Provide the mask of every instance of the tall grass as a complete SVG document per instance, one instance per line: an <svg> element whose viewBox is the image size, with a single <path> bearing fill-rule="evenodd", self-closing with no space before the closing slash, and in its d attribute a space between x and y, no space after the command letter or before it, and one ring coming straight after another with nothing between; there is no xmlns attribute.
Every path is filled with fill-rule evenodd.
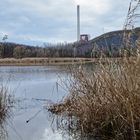
<svg viewBox="0 0 140 140"><path fill-rule="evenodd" d="M140 140L140 60L139 56L136 58L128 58L124 57L122 60L116 61L107 59L103 65L101 60L97 66L95 71L88 71L81 67L79 69L73 70L69 88L69 95L64 99L62 103L55 104L48 109L54 114L58 114L61 116L58 122L59 126L77 134L82 137L87 136L96 137L100 137L100 139L107 140L111 139L118 140Z"/></svg>
<svg viewBox="0 0 140 140"><path fill-rule="evenodd" d="M9 115L12 102L11 96L7 94L7 88L6 88L2 86L0 88L0 139L4 139L5 138L7 134L5 128L5 123L6 119L10 117Z"/></svg>

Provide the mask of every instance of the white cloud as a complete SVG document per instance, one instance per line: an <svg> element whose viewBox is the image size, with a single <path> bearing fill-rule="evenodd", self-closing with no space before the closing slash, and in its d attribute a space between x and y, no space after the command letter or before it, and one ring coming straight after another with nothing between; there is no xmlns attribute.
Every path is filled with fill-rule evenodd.
<svg viewBox="0 0 140 140"><path fill-rule="evenodd" d="M106 13L110 11L111 7L111 1L109 0L80 0L80 4L82 8L83 7L82 9L85 11L88 11L92 13L93 15L93 13L99 15L105 14Z"/></svg>
<svg viewBox="0 0 140 140"><path fill-rule="evenodd" d="M26 16L20 16L19 19L22 23L27 23L25 24L31 23L31 20Z"/></svg>
<svg viewBox="0 0 140 140"><path fill-rule="evenodd" d="M1 9L0 16L1 20L0 24L0 28L4 31L13 32L12 37L14 41L17 39L24 40L28 40L41 41L45 42L54 40L57 41L63 40L64 41L75 41L76 37L76 4L74 0L5 0L1 3L0 8ZM121 29L123 25L128 8L129 0L116 0L118 1L110 0L79 0L80 5L81 17L81 33L88 33L92 37L96 36L100 34L102 29L105 28L109 30L115 30L120 28Z"/></svg>

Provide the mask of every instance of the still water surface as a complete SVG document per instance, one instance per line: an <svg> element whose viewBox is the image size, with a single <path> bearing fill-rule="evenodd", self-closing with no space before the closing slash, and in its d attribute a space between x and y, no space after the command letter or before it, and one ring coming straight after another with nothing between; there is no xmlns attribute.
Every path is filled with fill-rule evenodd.
<svg viewBox="0 0 140 140"><path fill-rule="evenodd" d="M55 131L55 133L53 130L51 126L52 118L49 116L51 116L44 107L47 101L47 103L60 101L67 93L62 87L58 86L58 89L57 86L57 82L61 84L60 80L61 78L65 81L66 78L67 80L67 74L64 68L63 68L59 66L31 66L23 67L9 66L7 67L4 66L0 67L0 82L5 84L3 85L7 85L9 93L15 96L16 102L15 107L12 112L11 115L11 119L8 119L7 124L8 135L9 134L8 140L60 140L67 139L62 137L61 133ZM48 99L45 102L44 99Z"/></svg>

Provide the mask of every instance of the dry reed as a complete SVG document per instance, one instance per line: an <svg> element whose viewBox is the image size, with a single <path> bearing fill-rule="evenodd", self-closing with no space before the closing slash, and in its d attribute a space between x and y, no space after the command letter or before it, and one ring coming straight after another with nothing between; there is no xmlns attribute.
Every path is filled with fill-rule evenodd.
<svg viewBox="0 0 140 140"><path fill-rule="evenodd" d="M4 88L2 85L0 88L0 139L4 139L5 138L7 134L5 129L5 125L4 125L6 121L6 119L10 117L9 115L12 102L12 100L11 96L7 94L7 88Z"/></svg>
<svg viewBox="0 0 140 140"><path fill-rule="evenodd" d="M70 83L69 94L67 98L61 103L50 106L49 111L55 114L59 114L61 116L59 120L57 120L59 126L77 134L83 137L86 136L96 137L100 137L100 139L107 140L111 139L118 140L136 140L140 139L140 60L139 56L136 58L124 58L120 61L111 61L107 58L105 64L100 63L96 66L96 70L92 71L88 71L81 67L79 69L73 70L72 74L72 78Z"/></svg>

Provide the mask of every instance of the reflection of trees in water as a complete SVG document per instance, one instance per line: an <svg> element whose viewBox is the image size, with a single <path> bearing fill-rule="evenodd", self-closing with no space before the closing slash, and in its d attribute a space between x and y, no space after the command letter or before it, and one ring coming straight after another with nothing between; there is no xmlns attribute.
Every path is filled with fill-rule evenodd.
<svg viewBox="0 0 140 140"><path fill-rule="evenodd" d="M0 124L0 139L2 140L6 140L7 136L7 130L6 130L4 125L2 124Z"/></svg>
<svg viewBox="0 0 140 140"><path fill-rule="evenodd" d="M67 140L101 140L101 137L99 136L94 136L91 134L92 135L88 134L84 134L80 128L79 129L78 124L79 126L77 118L73 116L74 117L65 116L64 114L58 115L50 114L50 117L54 119L52 119L52 124L51 126L54 132L58 132L63 135L62 136L62 137Z"/></svg>

